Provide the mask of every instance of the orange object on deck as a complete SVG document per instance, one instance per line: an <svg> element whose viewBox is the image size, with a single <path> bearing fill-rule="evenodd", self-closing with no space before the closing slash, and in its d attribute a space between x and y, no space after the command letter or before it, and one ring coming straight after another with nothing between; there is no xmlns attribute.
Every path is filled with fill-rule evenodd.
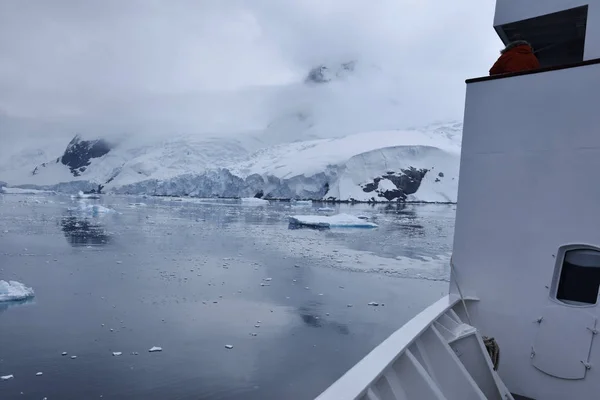
<svg viewBox="0 0 600 400"><path fill-rule="evenodd" d="M500 57L489 71L490 75L494 75L526 71L540 68L539 60L536 57L530 44L524 41L515 41L517 42L510 43L502 52Z"/></svg>

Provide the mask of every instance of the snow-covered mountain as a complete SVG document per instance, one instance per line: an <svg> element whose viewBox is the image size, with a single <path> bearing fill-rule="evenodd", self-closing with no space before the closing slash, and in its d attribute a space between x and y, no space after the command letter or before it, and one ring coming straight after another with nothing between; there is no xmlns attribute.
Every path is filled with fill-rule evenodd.
<svg viewBox="0 0 600 400"><path fill-rule="evenodd" d="M31 185L59 191L71 191L91 189L101 185L107 190L119 193L135 194L240 197L260 195L272 198L299 198L368 201L397 201L456 202L461 132L461 123L436 125L421 129L359 133L339 138L303 141L271 146L249 154L250 144L232 140L200 140L187 136L175 137L159 143L137 147L128 142L110 143L100 140L86 141L77 136L70 142L62 155L48 162L18 170L0 172L0 178L12 185Z"/></svg>
<svg viewBox="0 0 600 400"><path fill-rule="evenodd" d="M103 135L96 132L76 135L58 151L55 135L40 135L40 126L30 127L28 133L37 132L35 139L0 153L0 180L14 186L21 185L68 192L97 189L99 185L106 191L135 194L241 197L263 196L269 198L303 198L336 200L454 202L456 198L462 124L455 122L434 124L421 128L398 130L390 129L401 125L393 116L401 105L388 93L379 91L385 83L375 66L360 67L356 62L345 62L331 67L320 65L310 70L302 82L277 89L252 90L251 99L266 103L269 114L265 128L237 132L201 133ZM0 129L10 133L16 129L5 116L0 115Z"/></svg>

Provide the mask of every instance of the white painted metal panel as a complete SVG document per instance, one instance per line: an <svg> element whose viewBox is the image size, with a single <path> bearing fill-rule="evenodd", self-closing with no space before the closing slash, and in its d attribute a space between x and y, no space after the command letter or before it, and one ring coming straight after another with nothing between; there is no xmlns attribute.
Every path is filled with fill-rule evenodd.
<svg viewBox="0 0 600 400"><path fill-rule="evenodd" d="M545 373L561 379L583 379L586 374L589 355L596 325L596 317L588 311L567 306L557 305L547 307L543 312L532 348L532 363L536 368Z"/></svg>
<svg viewBox="0 0 600 400"><path fill-rule="evenodd" d="M467 90L454 247L454 259L461 289L465 295L480 297L470 312L473 323L484 335L496 337L501 348L499 375L513 392L536 399L553 400L588 398L590 393L600 393L600 373L592 367L583 381L559 380L541 372L531 365L531 345L537 330L536 320L550 303L549 292L558 248L564 244L581 243L600 245L599 225L600 185L595 184L600 168L600 89L600 64L575 68L473 83L467 86ZM590 364L600 365L600 346L592 346ZM565 338L564 346L568 349L575 345ZM452 293L458 294L453 276ZM589 310L598 316L598 308Z"/></svg>

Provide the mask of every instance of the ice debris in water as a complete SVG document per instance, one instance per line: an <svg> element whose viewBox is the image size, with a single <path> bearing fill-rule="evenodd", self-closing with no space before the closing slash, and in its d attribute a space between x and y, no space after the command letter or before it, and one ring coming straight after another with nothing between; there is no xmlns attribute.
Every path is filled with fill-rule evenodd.
<svg viewBox="0 0 600 400"><path fill-rule="evenodd" d="M378 226L376 223L369 222L355 216L347 214L338 214L330 216L316 215L302 215L290 216L289 219L290 224L302 226L326 228L336 227L359 228L374 228Z"/></svg>
<svg viewBox="0 0 600 400"><path fill-rule="evenodd" d="M112 352L113 357L114 356L118 356L122 355L122 352Z"/></svg>
<svg viewBox="0 0 600 400"><path fill-rule="evenodd" d="M233 345L225 345L225 348L228 349L233 349Z"/></svg>
<svg viewBox="0 0 600 400"><path fill-rule="evenodd" d="M12 374L10 375L0 376L0 380L7 380L12 379L15 377Z"/></svg>
<svg viewBox="0 0 600 400"><path fill-rule="evenodd" d="M268 282L273 280L271 279L273 278L264 278L263 280Z"/></svg>
<svg viewBox="0 0 600 400"><path fill-rule="evenodd" d="M77 357L78 356L75 355L71 356L71 359L76 359Z"/></svg>
<svg viewBox="0 0 600 400"><path fill-rule="evenodd" d="M149 349L149 352L158 352L162 351L162 348L157 346L153 346L153 347Z"/></svg>
<svg viewBox="0 0 600 400"><path fill-rule="evenodd" d="M102 206L103 205L92 204L80 203L78 211L94 215L102 214L111 213L115 212L115 210ZM78 210L69 209L72 211L76 211Z"/></svg>
<svg viewBox="0 0 600 400"><path fill-rule="evenodd" d="M34 292L32 288L28 287L21 283L17 281L8 281L0 280L0 302L7 301L17 301L24 300L30 298L34 296Z"/></svg>
<svg viewBox="0 0 600 400"><path fill-rule="evenodd" d="M37 371L36 376L41 376L44 374L42 372L38 372Z"/></svg>
<svg viewBox="0 0 600 400"><path fill-rule="evenodd" d="M271 203L267 200L256 198L242 198L241 201L243 205L268 205Z"/></svg>
<svg viewBox="0 0 600 400"><path fill-rule="evenodd" d="M371 306L379 306L379 303L375 302L369 302L368 305Z"/></svg>
<svg viewBox="0 0 600 400"><path fill-rule="evenodd" d="M65 352L62 352L61 355L63 356L65 356L69 353Z"/></svg>

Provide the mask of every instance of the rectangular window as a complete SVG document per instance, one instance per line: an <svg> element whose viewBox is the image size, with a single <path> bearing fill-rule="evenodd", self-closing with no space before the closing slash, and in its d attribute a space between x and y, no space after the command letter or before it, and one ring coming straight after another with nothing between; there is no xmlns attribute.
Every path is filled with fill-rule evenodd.
<svg viewBox="0 0 600 400"><path fill-rule="evenodd" d="M562 263L559 263L560 271L556 293L556 299L564 303L574 305L592 305L597 303L600 284L600 251L592 249L581 249L566 250L562 259Z"/></svg>

